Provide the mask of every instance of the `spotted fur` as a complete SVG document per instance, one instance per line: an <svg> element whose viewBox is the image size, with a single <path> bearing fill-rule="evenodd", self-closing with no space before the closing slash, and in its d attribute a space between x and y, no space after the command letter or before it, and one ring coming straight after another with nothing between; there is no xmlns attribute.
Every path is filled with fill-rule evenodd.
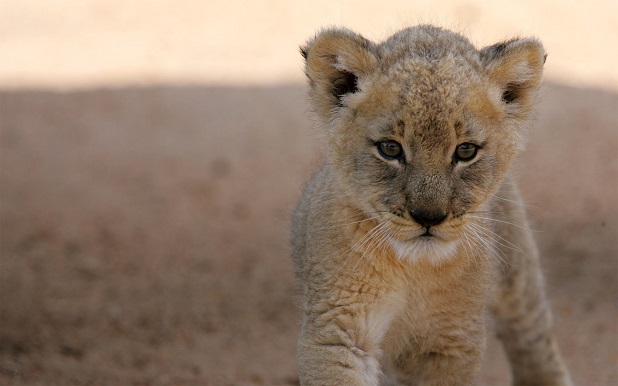
<svg viewBox="0 0 618 386"><path fill-rule="evenodd" d="M347 29L325 29L300 50L305 58L311 106L322 129L326 151L324 163L308 185L296 211L293 224L293 249L297 275L304 291L304 319L298 343L298 361L301 385L377 385L386 380L406 385L473 385L483 356L485 337L485 313L491 310L511 364L514 384L568 385L570 381L553 338L538 259L517 190L508 174L513 159L524 145L537 91L541 83L545 51L536 39L514 39L478 50L464 36L432 26L419 26L400 31L378 45ZM401 145L402 153L391 159L380 153L379 143L392 140ZM454 156L458 144L474 144L477 156L464 162Z"/></svg>

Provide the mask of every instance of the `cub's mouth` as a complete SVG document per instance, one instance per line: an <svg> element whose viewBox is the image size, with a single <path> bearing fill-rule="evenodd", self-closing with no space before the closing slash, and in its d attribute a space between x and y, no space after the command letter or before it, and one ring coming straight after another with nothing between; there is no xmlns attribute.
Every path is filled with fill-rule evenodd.
<svg viewBox="0 0 618 386"><path fill-rule="evenodd" d="M413 242L417 240L436 240L447 241L452 239L457 236L454 235L448 222L443 219L436 225L428 225L418 224L420 222L392 213L381 221L388 223L388 233L394 238L402 242Z"/></svg>
<svg viewBox="0 0 618 386"><path fill-rule="evenodd" d="M427 259L434 263L438 263L446 260L453 256L459 243L458 239L448 240L432 234L428 231L420 235L407 240L400 240L396 238L391 238L390 243L394 250L397 256L400 260L417 261L423 259Z"/></svg>
<svg viewBox="0 0 618 386"><path fill-rule="evenodd" d="M392 214L384 219L389 237L389 242L399 259L403 260L414 261L421 259L428 259L433 262L437 263L445 260L454 255L456 248L459 243L459 235L454 224L450 224L449 220L445 219L438 224L428 226L422 225L415 221Z"/></svg>
<svg viewBox="0 0 618 386"><path fill-rule="evenodd" d="M430 228L426 228L424 233L417 237L422 237L420 238L427 237L425 238L438 237L435 234L431 233Z"/></svg>

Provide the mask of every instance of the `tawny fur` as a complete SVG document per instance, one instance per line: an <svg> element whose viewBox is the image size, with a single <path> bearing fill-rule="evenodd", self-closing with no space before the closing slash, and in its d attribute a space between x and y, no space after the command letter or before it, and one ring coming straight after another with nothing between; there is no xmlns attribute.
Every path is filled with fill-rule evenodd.
<svg viewBox="0 0 618 386"><path fill-rule="evenodd" d="M516 39L477 50L466 38L431 25L404 29L378 45L347 29L327 29L303 46L311 103L324 136L325 162L309 184L296 211L293 224L293 248L297 275L304 291L304 319L298 343L298 361L301 385L377 385L384 381L405 385L473 385L484 353L486 315L490 310L510 361L514 384L564 385L571 384L550 329L550 313L546 304L537 252L529 231L520 197L509 174L511 162L524 145L546 54L536 39ZM384 141L396 141L402 152L393 160L378 149ZM479 149L471 160L455 156L460 144L472 144ZM419 222L420 213L426 218L447 215L435 224Z"/></svg>

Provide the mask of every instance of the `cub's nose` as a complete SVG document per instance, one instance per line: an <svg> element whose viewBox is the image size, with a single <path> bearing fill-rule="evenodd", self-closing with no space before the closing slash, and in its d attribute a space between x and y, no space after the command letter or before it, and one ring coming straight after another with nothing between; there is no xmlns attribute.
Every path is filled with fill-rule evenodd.
<svg viewBox="0 0 618 386"><path fill-rule="evenodd" d="M447 217L447 213L439 210L433 210L418 209L414 210L410 210L410 214L414 221L423 226L428 228L439 224L443 222Z"/></svg>

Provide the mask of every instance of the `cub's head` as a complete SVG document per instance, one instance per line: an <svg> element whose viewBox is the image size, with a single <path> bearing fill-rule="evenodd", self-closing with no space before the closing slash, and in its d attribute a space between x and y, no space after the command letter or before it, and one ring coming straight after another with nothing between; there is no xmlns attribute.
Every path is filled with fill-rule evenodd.
<svg viewBox="0 0 618 386"><path fill-rule="evenodd" d="M306 60L306 72L309 82L312 107L323 129L327 156L327 168L335 175L336 189L368 217L376 217L399 255L412 258L423 255L436 259L448 257L463 236L467 225L475 221L474 214L486 209L488 200L495 194L506 175L517 151L523 147L536 93L541 82L545 53L541 43L534 39L516 39L477 50L465 37L433 26L419 26L401 31L380 44L376 44L349 30L333 29L323 31L300 50Z"/></svg>

